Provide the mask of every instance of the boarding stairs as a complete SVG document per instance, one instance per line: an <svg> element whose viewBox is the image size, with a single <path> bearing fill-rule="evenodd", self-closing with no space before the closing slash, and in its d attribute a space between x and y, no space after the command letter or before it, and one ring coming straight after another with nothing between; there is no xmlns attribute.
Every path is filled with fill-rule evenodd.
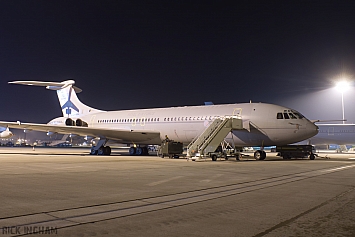
<svg viewBox="0 0 355 237"><path fill-rule="evenodd" d="M187 156L189 157L198 156L202 157L207 155L212 152L216 151L216 150L221 143L231 130L238 129L243 129L243 125L242 120L240 116L232 115L234 116L226 116L215 118L205 130L199 135L193 139L191 143L187 147Z"/></svg>

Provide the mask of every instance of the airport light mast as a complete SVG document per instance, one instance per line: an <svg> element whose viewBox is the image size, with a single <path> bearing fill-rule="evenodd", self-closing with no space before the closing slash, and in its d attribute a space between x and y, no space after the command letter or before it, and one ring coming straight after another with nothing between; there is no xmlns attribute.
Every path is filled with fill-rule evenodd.
<svg viewBox="0 0 355 237"><path fill-rule="evenodd" d="M345 119L344 102L344 97L343 95L344 93L349 87L350 86L348 81L344 80L343 81L339 81L336 85L336 89L341 92L342 111L342 121L344 125L345 123Z"/></svg>

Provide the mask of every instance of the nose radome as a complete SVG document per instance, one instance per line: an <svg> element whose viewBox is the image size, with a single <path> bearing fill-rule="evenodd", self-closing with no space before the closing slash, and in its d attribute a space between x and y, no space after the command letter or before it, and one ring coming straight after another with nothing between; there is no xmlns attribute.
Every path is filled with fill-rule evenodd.
<svg viewBox="0 0 355 237"><path fill-rule="evenodd" d="M318 134L318 126L313 123L309 121L307 125L307 129L312 137L313 136L314 136Z"/></svg>

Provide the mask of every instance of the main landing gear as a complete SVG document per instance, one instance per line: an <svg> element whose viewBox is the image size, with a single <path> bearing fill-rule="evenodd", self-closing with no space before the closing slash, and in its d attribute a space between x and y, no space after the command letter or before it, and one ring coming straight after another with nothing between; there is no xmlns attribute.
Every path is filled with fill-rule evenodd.
<svg viewBox="0 0 355 237"><path fill-rule="evenodd" d="M109 155L111 154L111 150L110 146L102 146L97 150L95 150L95 147L92 147L90 153L90 155Z"/></svg>
<svg viewBox="0 0 355 237"><path fill-rule="evenodd" d="M135 155L140 156L145 155L149 155L148 150L148 148L146 147L130 147L129 150L129 155Z"/></svg>
<svg viewBox="0 0 355 237"><path fill-rule="evenodd" d="M254 152L254 158L257 160L264 160L266 157L266 152L262 150L258 150Z"/></svg>
<svg viewBox="0 0 355 237"><path fill-rule="evenodd" d="M99 140L96 146L92 147L90 153L90 155L110 155L111 153L111 148L108 146L104 146L107 142L108 140L106 139L104 140Z"/></svg>

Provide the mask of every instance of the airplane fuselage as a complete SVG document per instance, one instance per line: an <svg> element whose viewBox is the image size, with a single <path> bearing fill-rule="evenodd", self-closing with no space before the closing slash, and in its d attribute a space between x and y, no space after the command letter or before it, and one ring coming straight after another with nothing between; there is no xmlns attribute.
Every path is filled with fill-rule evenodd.
<svg viewBox="0 0 355 237"><path fill-rule="evenodd" d="M87 123L89 127L114 129L123 130L155 131L160 133L160 137L144 141L140 141L139 144L160 144L167 134L170 139L187 144L204 130L211 122L215 117L229 116L233 115L241 118L243 122L243 129L234 130L225 138L237 146L258 146L281 145L288 144L301 141L317 134L317 127L307 119L302 116L296 111L277 105L261 103L244 103L242 104L236 104L195 106L130 110L103 112L82 116L79 118ZM278 113L288 113L295 114L298 116L288 116L288 118L277 118ZM55 124L54 121L59 125L64 121L65 117L54 119L50 124ZM135 143L134 141L124 140L121 143Z"/></svg>

